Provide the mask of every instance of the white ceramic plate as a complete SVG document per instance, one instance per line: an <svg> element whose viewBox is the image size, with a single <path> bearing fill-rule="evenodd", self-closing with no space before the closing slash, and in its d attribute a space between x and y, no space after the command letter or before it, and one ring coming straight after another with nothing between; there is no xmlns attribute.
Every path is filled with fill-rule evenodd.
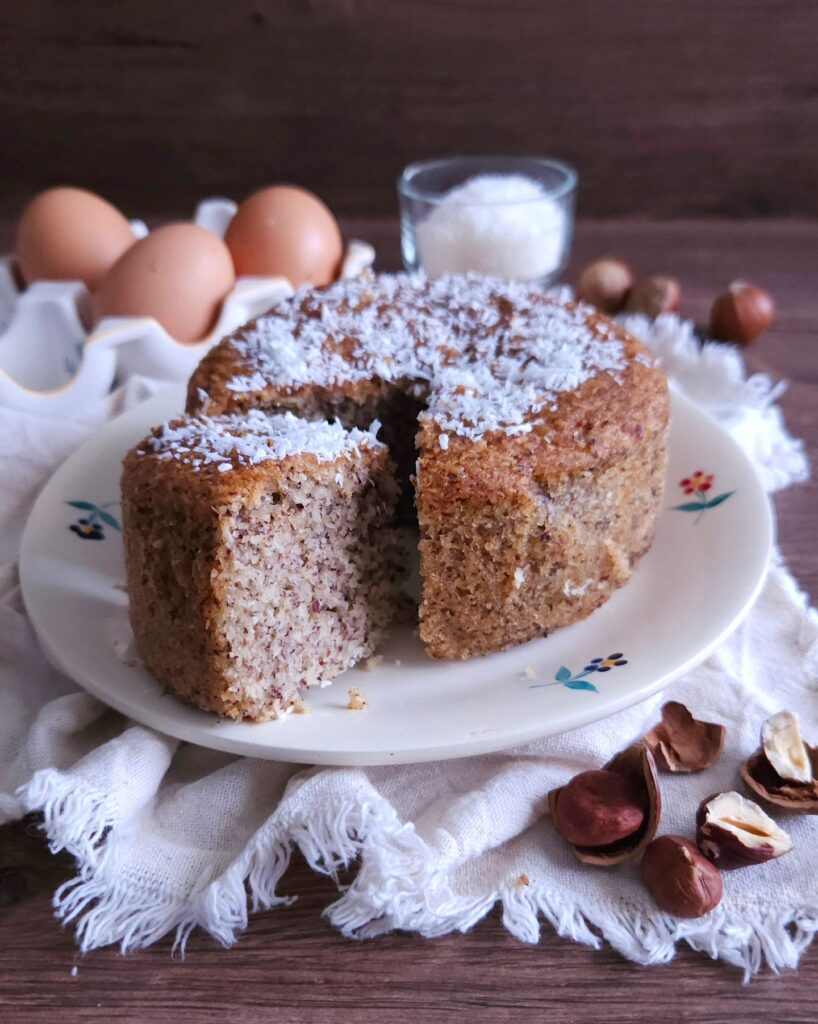
<svg viewBox="0 0 818 1024"><path fill-rule="evenodd" d="M505 653L453 664L431 660L409 628L395 632L379 668L349 670L327 688L308 692L309 713L266 724L235 723L189 707L170 695L127 653L130 643L118 503L120 462L125 452L155 425L183 408L183 388L174 387L110 423L67 460L40 494L25 531L20 561L24 599L41 642L52 660L91 693L134 720L183 740L239 754L306 763L368 765L444 759L493 751L593 722L647 697L701 661L741 621L761 586L770 552L773 528L769 503L746 457L718 425L684 398L674 394L667 490L654 544L629 583L589 619ZM347 710L347 690L360 686L369 705L366 711ZM679 485L698 470L713 476L690 495ZM615 654L615 666L595 661Z"/></svg>

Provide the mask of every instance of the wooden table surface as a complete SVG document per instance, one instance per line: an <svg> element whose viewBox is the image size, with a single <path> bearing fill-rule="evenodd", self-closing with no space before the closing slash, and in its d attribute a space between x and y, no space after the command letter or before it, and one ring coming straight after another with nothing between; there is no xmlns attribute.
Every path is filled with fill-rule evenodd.
<svg viewBox="0 0 818 1024"><path fill-rule="evenodd" d="M472 1021L548 1020L553 1024L658 1020L736 1024L815 1022L818 1011L818 950L808 951L797 974L760 976L746 989L737 970L685 949L667 966L645 968L630 964L611 951L594 952L557 938L546 928L539 946L524 946L505 932L496 911L469 933L428 942L406 934L360 943L343 940L320 916L336 894L332 883L311 873L297 857L282 883L282 891L300 894L294 906L256 915L236 946L223 951L205 934L192 936L185 961L171 958L170 939L124 958L112 948L79 957L70 930L63 930L51 915L50 894L72 872L69 858L50 856L33 820L0 828L0 1020L5 1024L53 1024L54 1020L192 1024L246 1024L259 1021L376 1024L416 1019L431 1023L466 1018ZM625 256L642 272L669 272L681 278L684 291L682 312L702 321L714 293L736 276L758 281L775 295L779 311L776 327L747 354L751 369L791 379L782 403L790 430L804 438L814 460L818 444L818 222L584 222L578 229L574 265L604 252ZM794 572L814 598L818 595L818 488L812 483L792 488L776 498L781 546ZM396 265L397 247L394 223L356 223L349 228L378 244L382 268Z"/></svg>

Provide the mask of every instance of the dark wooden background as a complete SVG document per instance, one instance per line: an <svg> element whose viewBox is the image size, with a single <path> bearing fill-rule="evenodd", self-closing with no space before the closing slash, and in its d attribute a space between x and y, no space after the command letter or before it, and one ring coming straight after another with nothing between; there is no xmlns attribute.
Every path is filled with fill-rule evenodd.
<svg viewBox="0 0 818 1024"><path fill-rule="evenodd" d="M54 182L82 183L110 197L133 215L180 215L204 194L242 196L260 184L289 178L317 190L341 216L378 216L394 212L394 178L409 160L458 151L530 152L560 156L576 165L582 175L581 211L584 216L817 216L818 207L818 3L808 0L322 0L0 0L0 215L12 216L30 193Z"/></svg>

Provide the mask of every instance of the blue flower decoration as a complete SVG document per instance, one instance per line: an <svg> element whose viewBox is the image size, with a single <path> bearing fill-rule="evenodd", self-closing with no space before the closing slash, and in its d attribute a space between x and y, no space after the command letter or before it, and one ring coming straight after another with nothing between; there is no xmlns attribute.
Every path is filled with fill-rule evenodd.
<svg viewBox="0 0 818 1024"><path fill-rule="evenodd" d="M582 671L574 675L567 666L561 666L556 672L554 682L534 684L531 688L549 687L556 685L562 685L569 689L598 692L597 686L588 680L587 676L596 673L607 672L616 667L627 665L627 661L619 651L604 658L600 657L595 658L585 665Z"/></svg>
<svg viewBox="0 0 818 1024"><path fill-rule="evenodd" d="M120 503L114 502L101 506L85 501L74 500L65 502L70 506L85 512L86 516L69 525L69 529L83 540L103 540L105 536L104 526L120 531L121 527L116 517L107 510L111 506Z"/></svg>

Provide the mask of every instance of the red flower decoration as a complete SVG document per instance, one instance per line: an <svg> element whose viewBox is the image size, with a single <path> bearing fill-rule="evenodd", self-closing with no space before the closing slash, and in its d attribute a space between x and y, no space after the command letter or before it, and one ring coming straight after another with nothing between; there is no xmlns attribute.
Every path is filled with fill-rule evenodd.
<svg viewBox="0 0 818 1024"><path fill-rule="evenodd" d="M672 510L696 514L695 522L698 522L705 511L719 506L733 495L734 491L729 491L712 496L707 493L713 489L714 474L709 474L697 469L694 473L680 481L679 485L685 495L693 496L693 500L674 506Z"/></svg>
<svg viewBox="0 0 818 1024"><path fill-rule="evenodd" d="M703 493L711 489L713 484L714 474L706 474L698 469L688 478L684 478L679 485L683 490L684 493L690 495L699 492Z"/></svg>

